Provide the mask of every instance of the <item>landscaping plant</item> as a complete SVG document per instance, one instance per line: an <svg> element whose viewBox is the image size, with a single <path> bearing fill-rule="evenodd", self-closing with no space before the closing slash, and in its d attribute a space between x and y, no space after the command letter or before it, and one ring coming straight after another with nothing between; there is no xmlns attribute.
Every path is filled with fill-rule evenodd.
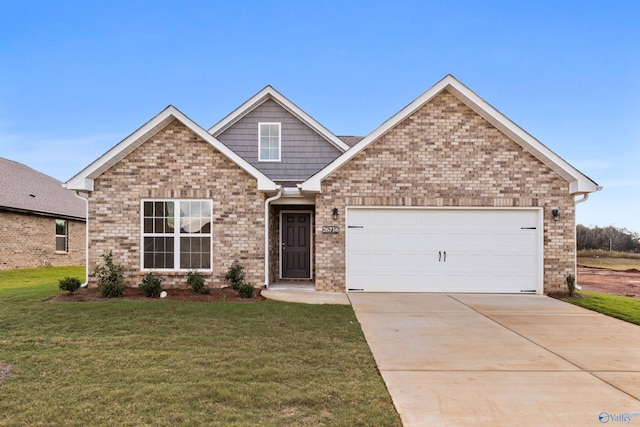
<svg viewBox="0 0 640 427"><path fill-rule="evenodd" d="M143 278L140 287L144 292L147 297L151 297L156 298L160 296L162 289L162 282L165 280L161 277L156 275L152 272L148 272Z"/></svg>
<svg viewBox="0 0 640 427"><path fill-rule="evenodd" d="M243 298L250 298L253 296L254 292L255 289L253 285L249 283L244 282L239 286L238 291L238 295L242 297Z"/></svg>
<svg viewBox="0 0 640 427"><path fill-rule="evenodd" d="M231 287L236 290L239 290L240 286L244 283L245 274L242 266L239 262L237 258L235 258L228 270L225 276L225 280L230 283Z"/></svg>
<svg viewBox="0 0 640 427"><path fill-rule="evenodd" d="M113 255L111 251L107 254L102 254L103 264L96 266L94 271L94 275L97 279L97 285L102 296L107 298L120 297L123 295L124 287L123 283L124 279L123 273L124 267L113 262Z"/></svg>
<svg viewBox="0 0 640 427"><path fill-rule="evenodd" d="M204 286L204 277L197 270L193 270L188 273L187 278L187 282L192 292L199 294L207 294L210 292L209 289Z"/></svg>
<svg viewBox="0 0 640 427"><path fill-rule="evenodd" d="M64 278L59 280L59 288L62 290L67 291L70 293L72 293L79 289L81 285L81 281L78 279L74 277L66 277Z"/></svg>
<svg viewBox="0 0 640 427"><path fill-rule="evenodd" d="M569 297L573 297L573 296L575 292L575 276L571 274L568 274L565 279L568 289Z"/></svg>

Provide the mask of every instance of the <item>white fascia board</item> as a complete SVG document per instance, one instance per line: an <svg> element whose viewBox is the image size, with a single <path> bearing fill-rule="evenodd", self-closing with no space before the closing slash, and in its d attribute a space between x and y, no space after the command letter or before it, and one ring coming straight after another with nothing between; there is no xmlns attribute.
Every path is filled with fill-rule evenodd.
<svg viewBox="0 0 640 427"><path fill-rule="evenodd" d="M93 191L93 180L99 176L133 151L149 138L174 120L175 116L173 113L177 111L174 107L170 105L152 119L121 141L65 183L68 189L80 191Z"/></svg>
<svg viewBox="0 0 640 427"><path fill-rule="evenodd" d="M447 88L451 93L495 127L563 178L568 181L571 195L577 192L594 192L600 189L597 184L574 167L495 108L471 90L458 81L454 79L455 84L450 84Z"/></svg>
<svg viewBox="0 0 640 427"><path fill-rule="evenodd" d="M346 163L358 154L371 143L395 126L418 109L446 87L449 76L447 76L419 97L390 118L342 155L337 158L323 169L301 184L302 191L313 192L321 192L321 181L326 177Z"/></svg>
<svg viewBox="0 0 640 427"><path fill-rule="evenodd" d="M246 161L219 141L176 108L170 105L144 125L119 143L72 178L65 184L68 189L80 191L93 191L93 180L124 158L175 119L180 121L195 133L255 178L258 183L258 191L274 191L278 188L275 183Z"/></svg>
<svg viewBox="0 0 640 427"><path fill-rule="evenodd" d="M349 150L349 145L344 142L292 102L281 94L271 86L267 86L248 100L208 130L209 133L215 136L223 131L263 103L268 99L272 99L296 117L337 148L342 152Z"/></svg>
<svg viewBox="0 0 640 427"><path fill-rule="evenodd" d="M186 125L201 138L212 145L217 150L227 157L252 176L257 180L259 191L275 191L279 188L277 184L240 156L217 139L178 110L176 110L176 117Z"/></svg>
<svg viewBox="0 0 640 427"><path fill-rule="evenodd" d="M466 105L484 118L490 123L533 155L569 182L570 193L599 191L600 187L593 181L584 175L493 107L451 75L448 75L415 100L385 122L348 151L336 159L301 185L303 191L314 192L320 192L322 180L347 162L370 144L416 111L442 91L446 89Z"/></svg>

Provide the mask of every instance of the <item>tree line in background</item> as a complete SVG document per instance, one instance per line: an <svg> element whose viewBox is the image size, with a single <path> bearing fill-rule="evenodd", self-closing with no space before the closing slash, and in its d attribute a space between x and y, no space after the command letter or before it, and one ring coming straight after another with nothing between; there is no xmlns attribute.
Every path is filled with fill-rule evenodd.
<svg viewBox="0 0 640 427"><path fill-rule="evenodd" d="M633 252L640 252L640 233L630 231L625 228L617 228L613 226L601 227L596 226L592 227L587 227L578 223L576 230L576 240L577 250L585 250L598 249L608 251Z"/></svg>

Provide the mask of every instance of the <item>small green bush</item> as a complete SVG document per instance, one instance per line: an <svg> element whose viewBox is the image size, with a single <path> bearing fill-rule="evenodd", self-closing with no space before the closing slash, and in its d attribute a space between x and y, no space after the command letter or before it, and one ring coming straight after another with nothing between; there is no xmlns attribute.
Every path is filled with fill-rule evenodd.
<svg viewBox="0 0 640 427"><path fill-rule="evenodd" d="M204 278L197 270L193 270L188 273L187 278L187 282L192 292L199 294L209 294L210 290L204 286Z"/></svg>
<svg viewBox="0 0 640 427"><path fill-rule="evenodd" d="M233 289L239 290L240 286L244 283L245 274L242 266L239 262L237 258L235 258L228 270L225 276L225 280L230 283Z"/></svg>
<svg viewBox="0 0 640 427"><path fill-rule="evenodd" d="M151 297L155 298L159 297L162 290L162 282L165 280L161 277L156 275L152 272L148 272L143 278L140 287L144 292L147 297Z"/></svg>
<svg viewBox="0 0 640 427"><path fill-rule="evenodd" d="M575 292L575 276L572 274L568 274L565 279L568 289L569 297L573 296Z"/></svg>
<svg viewBox="0 0 640 427"><path fill-rule="evenodd" d="M62 290L69 291L67 292L72 293L79 289L81 285L81 281L79 279L70 277L65 277L64 279L60 279L59 282L59 288Z"/></svg>
<svg viewBox="0 0 640 427"><path fill-rule="evenodd" d="M124 275L123 277L124 266L113 263L113 255L111 251L107 254L102 254L103 264L97 265L94 271L94 274L97 279L97 285L102 296L107 298L120 297L123 295L124 289Z"/></svg>
<svg viewBox="0 0 640 427"><path fill-rule="evenodd" d="M252 284L244 282L239 286L238 291L238 295L243 298L250 298L253 296L255 288Z"/></svg>

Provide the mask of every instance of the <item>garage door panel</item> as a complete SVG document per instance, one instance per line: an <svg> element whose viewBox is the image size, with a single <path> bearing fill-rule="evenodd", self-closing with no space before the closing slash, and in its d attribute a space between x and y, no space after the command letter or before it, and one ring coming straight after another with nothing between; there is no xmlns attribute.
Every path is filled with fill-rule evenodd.
<svg viewBox="0 0 640 427"><path fill-rule="evenodd" d="M348 228L347 241L347 288L368 291L434 292L504 292L519 293L523 290L538 290L540 273L538 269L541 252L540 230L537 223L539 215L537 211L516 210L412 209L351 208L347 210L348 226L356 225L363 228Z"/></svg>

